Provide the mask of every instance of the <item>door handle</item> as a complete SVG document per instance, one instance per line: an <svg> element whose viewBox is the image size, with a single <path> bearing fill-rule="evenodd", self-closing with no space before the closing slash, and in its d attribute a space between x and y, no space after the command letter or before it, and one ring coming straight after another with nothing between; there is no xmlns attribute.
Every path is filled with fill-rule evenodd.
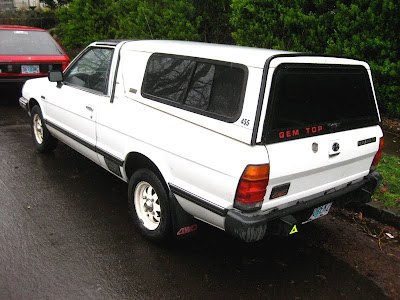
<svg viewBox="0 0 400 300"><path fill-rule="evenodd" d="M92 112L94 111L94 110L93 106L89 105L86 105L86 109L87 109Z"/></svg>

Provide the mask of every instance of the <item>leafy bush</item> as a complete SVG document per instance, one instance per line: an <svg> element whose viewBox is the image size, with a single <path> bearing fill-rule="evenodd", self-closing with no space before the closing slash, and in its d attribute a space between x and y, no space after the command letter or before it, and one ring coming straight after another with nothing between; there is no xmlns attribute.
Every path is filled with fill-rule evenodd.
<svg viewBox="0 0 400 300"><path fill-rule="evenodd" d="M228 43L235 42L240 45L305 52L320 53L348 56L365 60L369 62L372 70L378 99L381 105L381 110L389 116L400 117L400 36L395 29L400 27L400 4L397 0L280 0L135 0L69 0L69 6L58 10L60 21L59 31L62 43L69 49L79 49L96 40L119 38L200 40L209 42Z"/></svg>
<svg viewBox="0 0 400 300"><path fill-rule="evenodd" d="M68 48L81 48L94 41L98 40L119 38L122 39L165 39L198 40L200 36L197 31L200 18L195 16L195 10L193 6L190 2L183 0L163 0L159 1L143 0L123 0L119 1L107 0L74 0L70 2L68 7L64 7L58 10L58 15L60 19L60 33L63 44Z"/></svg>
<svg viewBox="0 0 400 300"><path fill-rule="evenodd" d="M200 19L195 16L195 10L189 1L181 0L139 1L141 0L124 0L115 2L114 9L116 20L116 38L147 39L167 39L190 40L198 40L199 38L197 31L198 24Z"/></svg>
<svg viewBox="0 0 400 300"><path fill-rule="evenodd" d="M311 51L316 52L323 52L330 32L329 24L332 18L330 14L320 12L327 10L326 1L315 1L293 0L282 1L266 0L232 0L232 14L231 21L235 29L232 34L236 42L240 45L305 52Z"/></svg>
<svg viewBox="0 0 400 300"><path fill-rule="evenodd" d="M69 49L80 49L93 41L107 39L113 37L115 20L113 15L112 6L114 1L110 0L100 0L96 1L92 0L73 0L68 7L62 7L57 12L60 21L59 30L60 38L64 46Z"/></svg>
<svg viewBox="0 0 400 300"><path fill-rule="evenodd" d="M376 0L372 1L360 0L350 2L352 4L337 3L335 14L332 24L334 31L329 40L326 50L327 53L343 55L362 59L369 62L373 73L378 98L383 105L382 109L389 115L395 117L400 117L400 40L398 33L393 28L400 28L400 6L398 0Z"/></svg>
<svg viewBox="0 0 400 300"><path fill-rule="evenodd" d="M195 0L192 1L196 11L195 13L198 17L199 23L200 21L198 31L200 35L200 40L206 42L226 44L233 44L234 42L231 33L233 28L230 23L230 19L232 11L230 6L232 1L230 0Z"/></svg>
<svg viewBox="0 0 400 300"><path fill-rule="evenodd" d="M396 0L373 0L337 1L321 0L317 1L297 0L284 0L280 1L266 0L232 0L232 13L231 20L234 30L232 34L236 42L241 45L305 52L323 53L348 56L365 60L370 63L374 79L378 99L382 105L381 109L390 116L400 117L400 38L395 28L400 28L400 3Z"/></svg>

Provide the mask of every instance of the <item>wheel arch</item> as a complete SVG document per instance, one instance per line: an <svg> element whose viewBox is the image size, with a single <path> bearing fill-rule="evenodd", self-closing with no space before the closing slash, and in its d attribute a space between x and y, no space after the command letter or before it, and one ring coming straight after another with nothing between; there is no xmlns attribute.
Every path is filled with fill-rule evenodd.
<svg viewBox="0 0 400 300"><path fill-rule="evenodd" d="M126 175L128 180L132 175L134 172L142 168L150 169L152 171L158 176L167 190L170 190L165 178L165 177L155 162L147 156L141 153L137 152L132 152L128 153L125 160L124 169Z"/></svg>
<svg viewBox="0 0 400 300"><path fill-rule="evenodd" d="M168 171L168 166L161 163L157 166L155 162L147 156L138 152L130 152L126 157L124 166L125 174L127 177L129 182L133 173L138 170L144 168L150 169L159 179L167 192L168 202L171 220L171 237L175 239L180 239L189 237L197 232L198 227L197 222L194 217L185 211L179 203L172 192L166 180L172 176Z"/></svg>
<svg viewBox="0 0 400 300"><path fill-rule="evenodd" d="M35 98L31 98L28 102L28 111L30 114L32 110L33 108L33 107L37 105L41 110L41 107L39 103Z"/></svg>

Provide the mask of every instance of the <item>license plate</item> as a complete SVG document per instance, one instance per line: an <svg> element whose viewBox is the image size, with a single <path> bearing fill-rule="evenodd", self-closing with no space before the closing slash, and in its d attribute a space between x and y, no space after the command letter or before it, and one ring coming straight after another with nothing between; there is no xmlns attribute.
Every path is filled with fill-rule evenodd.
<svg viewBox="0 0 400 300"><path fill-rule="evenodd" d="M40 73L40 70L39 65L21 65L21 73L24 74L36 74Z"/></svg>
<svg viewBox="0 0 400 300"><path fill-rule="evenodd" d="M330 209L332 205L332 201L331 203L326 204L319 207L315 208L312 214L309 219L302 223L303 224L307 223L324 216L328 214Z"/></svg>

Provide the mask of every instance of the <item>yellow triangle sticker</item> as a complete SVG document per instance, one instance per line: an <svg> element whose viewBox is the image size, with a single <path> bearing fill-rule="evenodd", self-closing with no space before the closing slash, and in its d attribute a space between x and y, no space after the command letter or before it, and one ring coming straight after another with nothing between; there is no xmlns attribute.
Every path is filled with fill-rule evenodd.
<svg viewBox="0 0 400 300"><path fill-rule="evenodd" d="M290 235L298 232L297 226L295 225L294 225L289 234L290 234Z"/></svg>

